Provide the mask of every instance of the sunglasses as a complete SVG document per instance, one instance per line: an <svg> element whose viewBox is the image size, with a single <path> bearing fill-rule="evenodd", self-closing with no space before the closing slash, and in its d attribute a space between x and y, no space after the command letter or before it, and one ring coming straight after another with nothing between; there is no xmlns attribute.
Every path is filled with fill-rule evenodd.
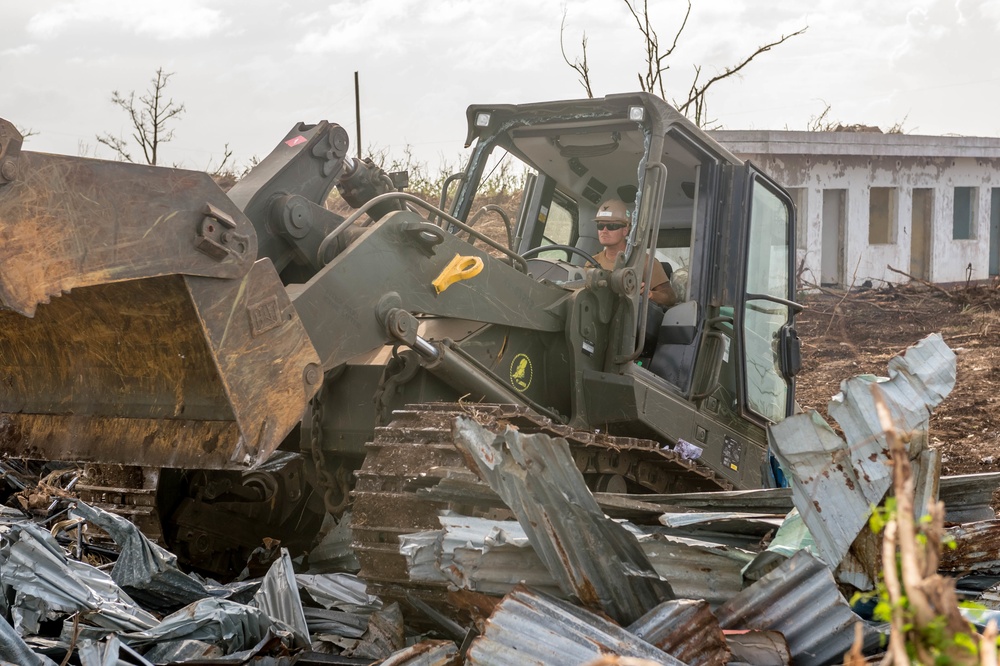
<svg viewBox="0 0 1000 666"><path fill-rule="evenodd" d="M596 222L596 228L601 231L606 230L610 230L614 231L619 230L627 226L626 224L613 222Z"/></svg>

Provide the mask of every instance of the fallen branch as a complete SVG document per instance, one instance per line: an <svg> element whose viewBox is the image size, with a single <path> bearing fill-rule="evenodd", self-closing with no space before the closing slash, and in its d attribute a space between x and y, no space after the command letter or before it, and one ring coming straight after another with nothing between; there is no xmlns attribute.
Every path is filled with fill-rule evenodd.
<svg viewBox="0 0 1000 666"><path fill-rule="evenodd" d="M940 292L950 299L954 298L952 294L947 290L935 284L916 277L910 274L895 268L887 264L887 268L891 271L904 276L913 281L917 282Z"/></svg>

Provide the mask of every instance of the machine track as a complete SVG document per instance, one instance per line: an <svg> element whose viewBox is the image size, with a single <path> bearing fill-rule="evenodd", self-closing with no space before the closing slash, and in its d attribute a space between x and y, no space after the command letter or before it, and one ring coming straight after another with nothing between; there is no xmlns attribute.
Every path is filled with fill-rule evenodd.
<svg viewBox="0 0 1000 666"><path fill-rule="evenodd" d="M432 501L417 493L418 489L431 487L446 477L470 478L471 473L452 441L452 422L456 416L466 415L499 432L509 425L524 433L543 433L568 440L576 462L592 489L607 492L636 492L659 493L731 490L733 485L707 468L662 448L654 441L580 431L554 422L527 409L511 405L436 403L412 405L394 412L392 422L376 429L374 440L367 445L367 455L361 469L356 472L352 524L355 551L362 566L360 575L368 581L376 594L399 599L411 594L430 602L443 600L447 592L444 585L420 584L409 581L405 560L399 552L399 535L441 528L436 516L440 510L451 509L467 515L483 516L497 509L489 493L461 498L461 503Z"/></svg>

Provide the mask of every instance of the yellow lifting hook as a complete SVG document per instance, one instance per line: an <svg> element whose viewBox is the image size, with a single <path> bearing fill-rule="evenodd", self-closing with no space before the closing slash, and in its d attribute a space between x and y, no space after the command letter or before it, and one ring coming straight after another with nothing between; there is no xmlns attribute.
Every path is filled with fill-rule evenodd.
<svg viewBox="0 0 1000 666"><path fill-rule="evenodd" d="M473 256L464 256L456 254L451 261L433 281L432 284L439 295L455 282L472 278L480 273L485 265L481 257Z"/></svg>

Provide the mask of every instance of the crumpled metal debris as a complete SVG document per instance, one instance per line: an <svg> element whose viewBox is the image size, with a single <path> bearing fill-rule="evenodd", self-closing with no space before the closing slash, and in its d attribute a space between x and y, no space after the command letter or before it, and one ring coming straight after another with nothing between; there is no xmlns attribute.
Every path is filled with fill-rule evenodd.
<svg viewBox="0 0 1000 666"><path fill-rule="evenodd" d="M270 619L292 633L294 647L303 648L310 646L309 630L300 597L290 556L287 549L281 548L280 555L267 572L253 600L253 605L262 610Z"/></svg>
<svg viewBox="0 0 1000 666"><path fill-rule="evenodd" d="M603 514L589 490L573 459L566 441L542 434L524 435L508 428L504 435L496 435L469 418L459 416L454 424L453 433L456 444L518 519L532 545L564 593L573 596L589 607L601 609L620 622L633 622L648 608L674 597L669 584L656 573L633 535Z"/></svg>
<svg viewBox="0 0 1000 666"><path fill-rule="evenodd" d="M691 666L715 666L728 663L730 655L725 636L707 602L686 599L665 602L652 609L627 628L630 632Z"/></svg>
<svg viewBox="0 0 1000 666"><path fill-rule="evenodd" d="M51 660L32 651L11 624L4 618L0 616L0 660L22 666L50 666L54 664Z"/></svg>
<svg viewBox="0 0 1000 666"><path fill-rule="evenodd" d="M207 598L198 601L168 616L154 626L144 631L123 634L123 640L132 645L139 646L168 641L197 640L222 647L227 654L250 648L260 641L274 624L264 611L253 606L235 603L224 599Z"/></svg>
<svg viewBox="0 0 1000 666"><path fill-rule="evenodd" d="M854 641L854 626L860 622L864 629L864 643L868 649L878 646L880 634L853 612L841 593L828 566L805 551L800 551L715 611L723 629L741 629L772 630L780 632L788 642L794 662L821 665L840 661Z"/></svg>
<svg viewBox="0 0 1000 666"><path fill-rule="evenodd" d="M176 563L176 556L145 537L134 524L122 517L78 501L70 514L82 517L106 532L120 548L120 553L111 571L111 578L135 600L147 608L158 611L173 610L210 595L204 584L179 569Z"/></svg>
<svg viewBox="0 0 1000 666"><path fill-rule="evenodd" d="M504 598L487 621L482 635L473 641L466 656L466 664L489 666L544 664L548 666L578 666L608 654L645 659L667 666L683 666L683 662L657 648L616 624L577 606L519 587Z"/></svg>
<svg viewBox="0 0 1000 666"><path fill-rule="evenodd" d="M829 428L806 417L787 429L802 440L781 448L796 487L790 492L798 510L789 514L789 490L644 497L603 495L600 504L585 486L562 440L510 431L498 437L465 418L455 424L456 437L469 462L490 485L495 508L506 504L519 521L500 521L445 512L439 518L442 529L401 537L401 549L409 555L410 575L438 593L442 579L455 589L449 602L475 617L474 628L459 623L416 593L406 595L406 610L368 594L364 581L344 573L296 573L285 550L262 579L223 586L177 570L172 554L145 539L131 524L81 503L72 514L107 531L122 550L110 574L72 559L49 533L23 518L0 522L0 597L0 660L33 666L54 664L40 649L55 655L73 650L82 666L124 663L282 663L291 652L302 663L325 663L333 653L339 662L381 660L391 666L449 666L456 664L714 664L838 663L854 639L854 624L860 623L869 655L878 649L879 631L852 612L834 579L860 581L863 540L855 540L850 553L835 539L854 539L857 508L881 492L880 449L856 448L828 438ZM896 399L910 402L909 420L919 431L933 402L949 388L946 353L930 338L891 365ZM1000 531L993 521L950 528L962 552L946 551L940 565L957 573L1000 574L1000 561L988 544ZM843 404L833 410L846 420L849 443L876 431L877 421L868 424L867 379L844 382ZM941 484L967 501L969 515L982 515L991 482L983 478ZM460 506L465 492L484 496L487 486L454 479L444 488L427 488ZM425 641L404 623L413 612L455 640ZM350 561L341 535L328 541L329 557L310 558L310 564ZM47 619L63 621L59 638L31 635ZM151 612L180 606L192 602L160 620ZM647 524L609 519L605 511ZM789 444L779 425L774 441ZM928 492L937 487L930 467ZM841 488L856 491L850 502Z"/></svg>
<svg viewBox="0 0 1000 666"><path fill-rule="evenodd" d="M831 568L838 565L868 520L871 507L880 503L892 483L888 445L876 414L870 386L876 379L870 376L858 376L841 383L841 394L831 401L829 412L844 430L846 441L841 439L816 411L795 415L769 428L770 445L792 485L794 502L814 538L821 557ZM890 361L888 365L889 380L878 382L895 423L911 436L911 455L917 455L926 445L926 433L930 412L954 387L956 376L956 358L939 334L932 334Z"/></svg>
<svg viewBox="0 0 1000 666"><path fill-rule="evenodd" d="M26 522L14 526L4 535L3 544L0 548L0 581L17 591L11 611L14 619L14 628L23 633L38 633L41 620L79 612L84 613L87 622L111 631L127 632L148 629L158 623L154 616L141 608L104 572L86 563L70 560L52 536L32 523Z"/></svg>

